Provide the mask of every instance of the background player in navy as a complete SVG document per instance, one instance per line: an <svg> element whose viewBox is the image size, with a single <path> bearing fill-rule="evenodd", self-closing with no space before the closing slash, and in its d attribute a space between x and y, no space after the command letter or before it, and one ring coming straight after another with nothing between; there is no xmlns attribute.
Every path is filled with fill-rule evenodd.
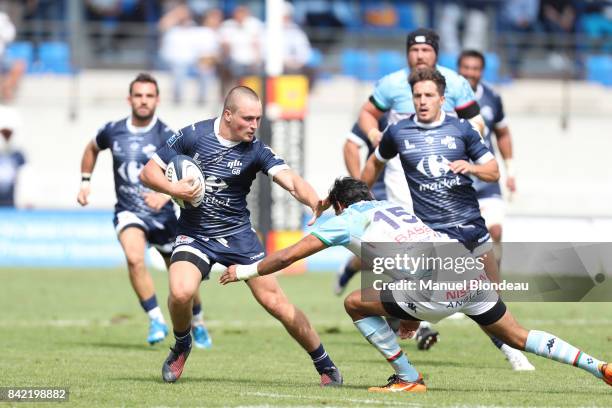
<svg viewBox="0 0 612 408"><path fill-rule="evenodd" d="M145 265L145 250L148 242L160 252L168 265L176 232L177 221L173 206L168 196L150 190L141 184L139 178L140 171L158 148L174 133L154 114L159 100L159 90L156 80L148 74L140 74L130 83L128 101L133 112L130 117L106 124L86 147L81 161L82 183L77 199L82 206L87 205L90 192L90 179L100 150L111 149L113 160L114 183L117 200L113 222L127 261L130 280L143 308L150 318L150 326L147 341L152 344L162 341L169 332L157 302L153 280ZM201 304L199 298L194 307L193 331L199 347L206 348L211 346L210 339L202 321Z"/></svg>
<svg viewBox="0 0 612 408"><path fill-rule="evenodd" d="M491 135L495 134L498 149L504 161L506 172L506 186L510 193L514 193L516 189L514 173L512 143L510 131L505 118L501 97L487 84L481 81L486 62L483 54L474 50L466 50L461 53L458 60L459 73L467 79L475 94L481 109L481 114L486 124L484 139L487 146L495 154ZM498 263L501 263L501 249L502 225L505 211L505 207L499 182L487 183L475 178L473 186L476 191L482 215L492 238L494 250Z"/></svg>
<svg viewBox="0 0 612 408"><path fill-rule="evenodd" d="M478 133L467 120L450 117L441 109L444 104L445 78L439 71L431 69L421 69L411 73L409 80L413 95L415 114L388 128L375 152L367 162L361 178L371 186L387 160L399 155L412 196L415 214L431 228L459 241L476 256L482 257L487 274L492 281L498 281L498 272L494 254L488 243L490 237L480 213L475 191L472 187L471 175L488 182L498 181L499 175L497 162ZM494 342L506 356L514 369L528 370L533 368L521 353L492 338Z"/></svg>
<svg viewBox="0 0 612 408"><path fill-rule="evenodd" d="M249 88L240 86L232 89L226 97L222 115L217 118L201 121L180 130L147 164L141 175L142 181L153 189L190 202L200 194L203 186L188 179L171 184L163 174L168 162L177 154L189 155L198 163L205 179L205 196L199 207L182 211L179 221L178 232L171 260L169 305L176 342L162 368L162 376L165 382L174 382L180 377L191 348L189 328L192 300L202 280L207 278L213 264L218 263L227 266L238 263L253 264L265 256L264 250L251 225L246 199L257 173L261 171L294 196L297 200L313 209L316 218L322 210L322 204L313 188L290 168L267 146L254 137L263 113L261 103L256 93ZM247 284L256 300L271 314L281 322L292 337L309 353L320 376L322 386L342 384L342 378L321 343L318 335L302 312L290 303L273 276L248 280Z"/></svg>

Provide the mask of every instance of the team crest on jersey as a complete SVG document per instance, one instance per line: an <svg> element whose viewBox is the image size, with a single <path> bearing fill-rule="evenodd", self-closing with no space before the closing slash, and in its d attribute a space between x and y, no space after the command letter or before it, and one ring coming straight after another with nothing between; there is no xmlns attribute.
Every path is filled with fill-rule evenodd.
<svg viewBox="0 0 612 408"><path fill-rule="evenodd" d="M150 159L152 157L156 150L156 146L152 144L148 144L142 148L142 152L146 155L146 157Z"/></svg>
<svg viewBox="0 0 612 408"><path fill-rule="evenodd" d="M445 175L450 169L450 161L441 155L430 155L430 156L421 158L419 162L416 167L419 172L428 177L432 177L436 178Z"/></svg>
<svg viewBox="0 0 612 408"><path fill-rule="evenodd" d="M446 146L450 149L456 149L456 147L455 138L451 136L446 136L441 140L441 144Z"/></svg>
<svg viewBox="0 0 612 408"><path fill-rule="evenodd" d="M425 138L425 142L430 145L432 145L434 141L434 138L431 136L426 136Z"/></svg>
<svg viewBox="0 0 612 408"><path fill-rule="evenodd" d="M481 107L481 114L483 118L487 121L492 121L493 119L493 111L491 107L487 105Z"/></svg>

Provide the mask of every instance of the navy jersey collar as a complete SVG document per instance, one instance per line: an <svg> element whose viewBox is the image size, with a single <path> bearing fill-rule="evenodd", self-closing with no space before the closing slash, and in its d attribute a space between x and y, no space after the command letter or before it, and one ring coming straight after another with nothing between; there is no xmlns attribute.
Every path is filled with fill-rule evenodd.
<svg viewBox="0 0 612 408"><path fill-rule="evenodd" d="M132 116L130 115L126 120L126 126L127 130L131 133L136 134L146 133L152 130L155 125L156 125L158 120L157 115L154 115L150 122L147 126L143 127L138 127L133 125L132 122Z"/></svg>

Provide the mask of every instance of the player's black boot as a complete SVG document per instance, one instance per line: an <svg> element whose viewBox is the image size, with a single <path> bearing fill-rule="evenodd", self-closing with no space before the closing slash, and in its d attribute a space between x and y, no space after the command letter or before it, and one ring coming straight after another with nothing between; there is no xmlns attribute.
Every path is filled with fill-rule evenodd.
<svg viewBox="0 0 612 408"><path fill-rule="evenodd" d="M321 375L321 381L320 383L321 387L337 387L342 386L343 382L343 378L339 370L335 367L327 367Z"/></svg>
<svg viewBox="0 0 612 408"><path fill-rule="evenodd" d="M170 348L170 352L162 367L162 377L164 382L171 383L176 382L180 377L183 371L184 366L189 355L191 350L191 343L189 346L185 348L179 349L176 345L172 348Z"/></svg>

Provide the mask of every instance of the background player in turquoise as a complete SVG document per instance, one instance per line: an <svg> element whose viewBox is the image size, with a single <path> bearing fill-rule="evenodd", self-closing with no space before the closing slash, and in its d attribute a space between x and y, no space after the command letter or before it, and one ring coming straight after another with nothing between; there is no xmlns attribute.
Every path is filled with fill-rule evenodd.
<svg viewBox="0 0 612 408"><path fill-rule="evenodd" d="M361 178L370 186L384 166L384 162L398 154L413 196L415 214L433 229L459 241L477 256L482 257L487 274L492 281L498 281L498 270L494 255L488 243L490 237L480 213L475 191L471 186L470 174L488 182L499 179L497 162L480 136L465 119L454 118L446 115L442 108L444 101L445 77L434 69L423 69L412 72L409 80L414 97L415 114L388 128L374 155L367 162ZM530 370L534 368L521 353L492 337L493 343L502 351L515 370Z"/></svg>
<svg viewBox="0 0 612 408"><path fill-rule="evenodd" d="M141 184L139 178L140 171L157 149L171 137L172 131L154 114L159 100L159 90L156 80L148 74L140 74L130 83L128 101L131 106L132 112L130 117L106 124L86 147L81 162L82 181L77 200L83 206L87 205L90 192L90 179L100 150L111 149L113 157L113 169L117 202L115 206L114 226L125 254L131 283L143 308L150 318L148 342L152 344L162 341L167 334L167 329L162 312L157 303L153 281L145 265L145 251L147 243L156 247L168 264L176 231L177 221L173 206L169 201L169 197L150 190ZM194 305L194 318L192 324L198 347L207 348L212 344L202 320L201 303L199 299Z"/></svg>
<svg viewBox="0 0 612 408"><path fill-rule="evenodd" d="M439 45L439 36L435 31L423 28L419 28L407 35L406 50L408 67L387 75L378 81L372 94L360 111L359 126L373 143L376 146L380 140L382 133L377 126L378 119L386 112L391 111L389 122L392 124L414 112L414 104L412 100L412 94L408 81L408 77L413 70L430 68L437 68L445 77L447 84L443 109L447 112L455 112L459 118L471 120L481 133L484 128L484 124L479 114L480 111L473 92L466 80L455 72L449 69L436 64Z"/></svg>
<svg viewBox="0 0 612 408"><path fill-rule="evenodd" d="M434 233L407 209L390 208L398 204L373 201L365 183L347 177L336 180L329 194L328 201L334 208L336 215L294 245L269 255L258 263L249 265L231 265L218 280L223 284L270 274L287 267L293 263L332 246L343 245L360 255L361 246L355 241L380 242L380 235L373 233L374 240L368 240L367 233L376 223L374 214L379 210L390 211L399 215L392 221L405 225L413 225L415 229L422 224L424 237L410 238L407 242L416 241ZM346 310L358 330L385 358L395 371L385 386L368 388L369 392L402 392L421 393L427 391L422 375L417 372L399 346L396 337L382 316L404 319L400 337L405 338L412 336L418 325L418 319L402 307L402 303L410 302L410 299L399 300L400 291L376 291L372 287L353 291L344 301ZM480 312L468 315L489 335L502 339L512 346L551 360L581 368L612 387L612 365L588 355L562 339L548 332L525 329L516 321L501 299L496 302L474 302L465 310L480 310ZM440 310L444 310L446 302L436 303ZM496 293L492 291L491 296L497 297Z"/></svg>
<svg viewBox="0 0 612 408"><path fill-rule="evenodd" d="M264 172L299 201L312 209L314 214L313 223L323 210L318 196L312 187L291 169L266 145L254 138L262 116L262 105L257 94L251 88L240 86L232 89L226 97L222 115L218 118L197 123L178 132L145 168L141 175L142 182L156 190L190 202L205 188L206 194L200 207L182 211L170 271L170 287L169 304L176 343L162 367L162 378L167 382L174 382L180 378L191 347L191 338L188 327L191 311L191 302L201 283L208 275L213 264L220 263L226 266L236 263L253 263L265 256L264 250L250 224L246 198L256 174L260 171ZM249 280L247 283L254 297L265 309L282 323L289 333L309 354L321 379L321 386L337 386L342 384L342 377L325 350L318 335L304 314L287 299L274 276ZM165 177L163 168L174 154L189 154L197 162L205 177L205 186L194 184L188 178L172 184Z"/></svg>
<svg viewBox="0 0 612 408"><path fill-rule="evenodd" d="M513 161L512 141L510 131L505 116L501 97L487 84L481 80L486 61L483 54L474 50L466 50L461 53L458 60L459 71L469 82L481 107L481 113L486 123L485 142L492 152L495 153L491 134L495 134L497 145L505 165L506 173L506 186L511 195L516 191L516 186ZM499 264L501 261L501 249L502 227L505 209L500 183L486 183L474 178L474 185L482 214L492 238L495 252Z"/></svg>

